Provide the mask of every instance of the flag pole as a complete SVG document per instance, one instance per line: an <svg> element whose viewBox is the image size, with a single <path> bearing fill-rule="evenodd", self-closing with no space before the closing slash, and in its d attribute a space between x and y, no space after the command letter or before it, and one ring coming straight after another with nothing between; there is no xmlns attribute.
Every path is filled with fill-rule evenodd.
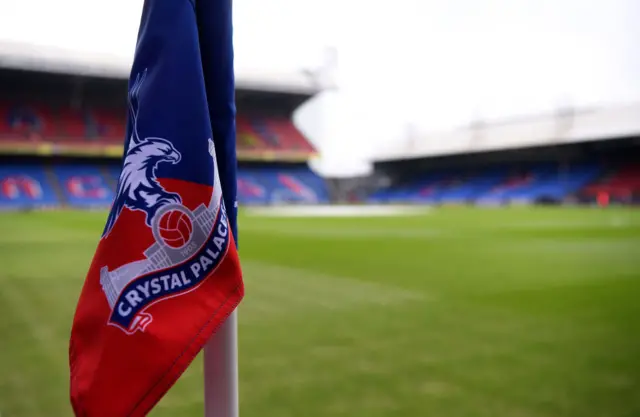
<svg viewBox="0 0 640 417"><path fill-rule="evenodd" d="M239 413L238 402L238 373L237 350L237 311L234 311L204 347L204 393L205 417L238 417Z"/></svg>

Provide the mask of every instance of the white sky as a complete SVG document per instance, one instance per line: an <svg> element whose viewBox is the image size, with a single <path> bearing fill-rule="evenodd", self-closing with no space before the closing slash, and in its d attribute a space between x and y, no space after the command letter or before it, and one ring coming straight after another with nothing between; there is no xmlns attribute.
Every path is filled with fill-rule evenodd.
<svg viewBox="0 0 640 417"><path fill-rule="evenodd" d="M366 156L362 143L370 143L369 149L384 141L396 140L409 122L424 130L446 128L465 123L477 115L490 119L549 111L560 102L570 102L578 106L640 100L640 0L341 0L235 0L235 39L238 70L297 69L319 61L325 46L336 46L339 56L337 76L341 88L339 94L322 99L323 105L308 112L313 126L322 125L321 149L342 161ZM13 39L94 52L98 50L116 57L130 57L135 40L142 0L0 0L0 40Z"/></svg>

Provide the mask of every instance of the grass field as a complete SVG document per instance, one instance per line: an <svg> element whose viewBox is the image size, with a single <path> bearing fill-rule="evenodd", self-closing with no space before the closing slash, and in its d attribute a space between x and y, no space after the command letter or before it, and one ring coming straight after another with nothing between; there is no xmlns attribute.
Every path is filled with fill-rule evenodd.
<svg viewBox="0 0 640 417"><path fill-rule="evenodd" d="M265 218L242 214L240 242L248 295L240 308L241 412L244 417L376 417L381 416L494 417L640 417L640 211L617 209L455 209L434 210L417 216L378 218ZM105 213L70 212L0 213L0 416L5 417L69 417L67 347L72 314L98 236L104 224ZM202 376L199 358L151 414L158 417L202 416Z"/></svg>

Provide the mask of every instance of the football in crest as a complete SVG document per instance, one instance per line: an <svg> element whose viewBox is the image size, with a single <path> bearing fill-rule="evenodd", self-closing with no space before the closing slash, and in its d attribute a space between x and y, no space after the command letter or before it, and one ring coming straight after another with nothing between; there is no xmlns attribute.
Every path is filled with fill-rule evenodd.
<svg viewBox="0 0 640 417"><path fill-rule="evenodd" d="M182 211L178 210L171 210L164 213L160 219L158 226L159 233L165 244L173 248L178 249L184 247L188 242L193 231L193 225L188 215Z"/></svg>

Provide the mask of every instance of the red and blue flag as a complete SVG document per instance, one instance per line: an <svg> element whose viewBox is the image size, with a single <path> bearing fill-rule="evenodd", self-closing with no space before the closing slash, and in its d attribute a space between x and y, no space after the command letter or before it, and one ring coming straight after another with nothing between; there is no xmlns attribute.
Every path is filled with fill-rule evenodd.
<svg viewBox="0 0 640 417"><path fill-rule="evenodd" d="M236 248L236 205L235 112L230 1L224 0L194 2L186 0L145 0L129 85L127 134L121 172L115 197L77 305L70 340L71 401L76 416L99 417L142 416L147 414L181 375L214 332L235 309L244 295L241 270Z"/></svg>

